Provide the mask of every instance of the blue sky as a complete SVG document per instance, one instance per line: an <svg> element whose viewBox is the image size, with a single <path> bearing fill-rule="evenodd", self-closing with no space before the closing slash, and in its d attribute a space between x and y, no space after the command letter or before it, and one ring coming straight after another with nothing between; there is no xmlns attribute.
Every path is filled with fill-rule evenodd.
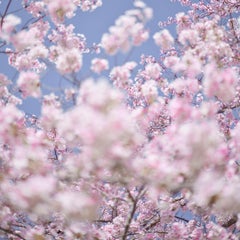
<svg viewBox="0 0 240 240"><path fill-rule="evenodd" d="M78 9L76 16L66 23L72 23L75 27L75 32L83 34L86 36L88 45L91 46L94 42L99 43L103 33L108 32L109 27L114 24L115 20L127 10L133 8L133 0L103 0L103 4L102 7L98 8L93 12L83 12ZM158 56L159 50L154 44L152 37L154 33L160 30L158 23L160 21L165 21L170 16L174 17L177 12L186 11L179 3L174 3L169 0L146 0L146 4L153 9L153 19L148 23L147 27L150 33L150 40L134 50L130 60L139 62L141 53L152 55L156 57ZM20 108L27 112L39 115L40 111L38 100L36 100L28 97ZM3 54L0 54L0 59L1 63L0 68L0 72L6 74L11 80L15 76L18 77L16 71L8 65L7 57ZM46 72L43 80L44 84L48 84L51 86L58 86L60 77L55 73L54 69L49 68ZM89 56L85 55L83 59L83 65L82 74L83 76L89 67L90 59L93 55ZM14 0L9 10L11 11L19 9L21 0ZM20 11L17 15L21 16L23 23L30 17ZM4 0L0 5L0 12L3 12L8 1ZM175 33L175 26L173 25L168 27L174 36ZM100 53L99 57L103 57L105 55ZM118 59L124 58L124 56L118 56ZM121 60L118 60L119 64L121 64Z"/></svg>

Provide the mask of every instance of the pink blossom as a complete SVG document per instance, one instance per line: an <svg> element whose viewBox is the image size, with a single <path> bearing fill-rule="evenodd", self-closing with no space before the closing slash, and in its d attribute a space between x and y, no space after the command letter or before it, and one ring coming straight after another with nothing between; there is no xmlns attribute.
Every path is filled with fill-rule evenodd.
<svg viewBox="0 0 240 240"><path fill-rule="evenodd" d="M57 194L56 199L56 208L60 210L64 213L65 217L66 217L71 221L76 221L79 219L92 219L95 217L96 213L96 202L93 197L89 196L88 194L83 191L79 192L74 191L62 191Z"/></svg>
<svg viewBox="0 0 240 240"><path fill-rule="evenodd" d="M36 2L31 2L27 8L27 11L33 15L34 17L38 17L42 15L40 13L44 12L45 8L44 10L44 2L40 1L34 1Z"/></svg>
<svg viewBox="0 0 240 240"><path fill-rule="evenodd" d="M120 50L124 52L128 52L133 45L138 46L148 39L149 35L147 30L144 29L145 22L148 21L151 16L151 8L141 8L139 9L135 9L125 12L125 14L121 16L115 21L115 25L109 28L109 33L103 33L101 41L101 45L107 54L114 55ZM146 11L144 14L144 9Z"/></svg>
<svg viewBox="0 0 240 240"><path fill-rule="evenodd" d="M79 71L81 69L82 65L82 57L81 52L77 49L62 49L59 53L58 57L57 55L56 66L57 70L62 74L65 74Z"/></svg>
<svg viewBox="0 0 240 240"><path fill-rule="evenodd" d="M206 66L204 83L204 87L206 95L209 97L217 96L220 99L225 102L229 102L230 101L234 98L235 94L235 88L237 81L237 76L233 68L228 68L220 71L216 71L218 70L214 64L210 64Z"/></svg>
<svg viewBox="0 0 240 240"><path fill-rule="evenodd" d="M178 13L176 14L177 28L177 32L179 33L183 30L189 27L191 23L190 18L188 15L183 12Z"/></svg>
<svg viewBox="0 0 240 240"><path fill-rule="evenodd" d="M176 93L180 95L182 94L189 95L193 95L197 92L199 91L200 87L198 82L197 79L190 79L192 78L187 79L181 78L177 78L171 85L174 89Z"/></svg>
<svg viewBox="0 0 240 240"><path fill-rule="evenodd" d="M41 125L43 128L49 130L49 131L55 128L56 128L57 123L61 120L62 115L62 111L60 103L58 100L56 95L52 94L48 95L45 95L44 98L42 107L41 112L41 120L40 118Z"/></svg>
<svg viewBox="0 0 240 240"><path fill-rule="evenodd" d="M48 50L44 45L40 44L37 45L30 49L29 54L28 52L28 56L32 59L43 58L47 58L48 56Z"/></svg>
<svg viewBox="0 0 240 240"><path fill-rule="evenodd" d="M113 81L115 85L121 88L124 88L128 86L130 81L131 73L131 71L135 68L137 64L134 62L127 62L122 66L118 66L113 68L110 73L110 77L112 81Z"/></svg>
<svg viewBox="0 0 240 240"><path fill-rule="evenodd" d="M172 100L169 105L169 110L170 114L173 118L176 121L181 122L186 120L192 117L193 115L193 110L192 108L186 99L176 98Z"/></svg>
<svg viewBox="0 0 240 240"><path fill-rule="evenodd" d="M67 16L69 18L73 17L76 9L76 7L72 0L58 0L54 1L44 0L47 5L49 13L54 23L60 23L64 21L65 16Z"/></svg>
<svg viewBox="0 0 240 240"><path fill-rule="evenodd" d="M15 27L21 23L21 19L18 17L12 14L8 14L4 19L3 24L0 30L0 37L5 40L8 41L10 40L10 37Z"/></svg>
<svg viewBox="0 0 240 240"><path fill-rule="evenodd" d="M179 58L176 56L168 56L170 57L166 57L164 60L164 65L169 68L174 69L174 65L175 67L179 62Z"/></svg>
<svg viewBox="0 0 240 240"><path fill-rule="evenodd" d="M94 58L92 61L92 65L91 67L92 71L93 71L99 74L103 71L108 69L109 68L108 61L106 59Z"/></svg>
<svg viewBox="0 0 240 240"><path fill-rule="evenodd" d="M162 50L166 51L167 50L171 49L173 45L174 41L174 40L170 33L167 29L165 29L160 32L155 33L153 37L154 40L156 44L157 45L162 48Z"/></svg>
<svg viewBox="0 0 240 240"><path fill-rule="evenodd" d="M6 143L12 143L16 142L20 139L21 139L23 132L21 130L23 126L23 113L19 110L14 106L14 105L10 104L4 107L1 106L0 117L0 123L1 121L0 128L0 136L1 142Z"/></svg>
<svg viewBox="0 0 240 240"><path fill-rule="evenodd" d="M7 77L8 76L3 75L5 74L0 73L0 87L9 85L11 82Z"/></svg>
<svg viewBox="0 0 240 240"><path fill-rule="evenodd" d="M159 24L166 29L153 34L148 22L159 9L152 9L146 5L147 1L133 0L133 9L126 10L100 38L100 43L91 43L71 18L80 11L84 21L85 17L81 10L91 12L102 5L102 0L23 0L21 5L8 0L1 3L0 34L0 47L3 64L7 55L9 66L16 69L19 76L14 82L14 74L9 73L10 68L3 69L8 75L0 74L0 223L1 237L5 239L87 239L125 240L176 239L238 239L240 211L240 179L239 175L240 137L239 112L240 102L239 71L239 28L236 13L239 9L238 0L220 1L216 0L206 1L172 0L188 8L187 12L178 14ZM146 48L139 48L151 36L161 51L141 54ZM28 107L33 101L23 100L27 96L36 97L41 113L35 116L31 113L39 110ZM93 76L106 70L110 73L107 79L94 79L85 75L87 68ZM176 40L168 31L176 25ZM44 82L41 94L40 79ZM138 52L132 51L134 47L139 47ZM139 53L142 57L134 62ZM105 52L100 55L100 46ZM87 67L82 67L86 59Z"/></svg>
<svg viewBox="0 0 240 240"><path fill-rule="evenodd" d="M136 23L132 31L133 44L134 46L138 46L142 44L143 42L147 41L148 37L149 39L149 34L147 30L144 29L144 25L140 23L137 24Z"/></svg>
<svg viewBox="0 0 240 240"><path fill-rule="evenodd" d="M5 187L9 189L7 195L11 203L16 203L18 208L21 209L30 209L31 212L42 215L47 214L49 210L50 212L50 207L49 205L47 206L51 198L51 195L54 191L56 184L56 183L55 179L51 176L41 176L36 175L29 178L25 181L20 181L17 185L13 186L11 186L7 184L3 187Z"/></svg>
<svg viewBox="0 0 240 240"><path fill-rule="evenodd" d="M41 96L40 81L39 75L34 72L21 72L17 81L17 84L22 93L23 97L26 98L26 97L31 96L37 98Z"/></svg>
<svg viewBox="0 0 240 240"><path fill-rule="evenodd" d="M144 1L138 0L134 2L134 6L136 7L143 8L147 5L143 2Z"/></svg>
<svg viewBox="0 0 240 240"><path fill-rule="evenodd" d="M118 40L116 39L118 38L113 35L108 34L104 34L102 37L101 41L101 45L105 50L108 54L113 55L118 51L118 47L119 47L117 42Z"/></svg>
<svg viewBox="0 0 240 240"><path fill-rule="evenodd" d="M97 8L102 6L102 0L74 0L74 2L76 5L81 7L82 11L92 11L96 9Z"/></svg>
<svg viewBox="0 0 240 240"><path fill-rule="evenodd" d="M179 35L178 39L181 44L185 45L189 44L194 45L199 41L199 35L197 31L192 29L191 30L187 29L189 30L182 30Z"/></svg>
<svg viewBox="0 0 240 240"><path fill-rule="evenodd" d="M157 63L150 63L146 65L144 73L145 73L148 79L152 79L155 80L159 78L161 74L161 68L159 64Z"/></svg>
<svg viewBox="0 0 240 240"><path fill-rule="evenodd" d="M157 86L155 81L151 80L149 81L147 81L144 85L143 83L142 88L141 90L143 95L147 100L147 101L151 103L153 101L157 98L158 94L158 91Z"/></svg>
<svg viewBox="0 0 240 240"><path fill-rule="evenodd" d="M33 46L35 46L40 43L38 36L38 29L36 28L31 28L29 31L23 30L19 32L15 35L13 36L11 40L14 46L17 51L23 51L23 50L31 48Z"/></svg>

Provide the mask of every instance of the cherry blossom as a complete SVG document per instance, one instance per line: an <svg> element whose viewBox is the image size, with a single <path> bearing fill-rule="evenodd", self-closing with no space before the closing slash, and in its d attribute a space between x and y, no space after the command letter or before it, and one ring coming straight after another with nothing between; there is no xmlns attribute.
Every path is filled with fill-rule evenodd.
<svg viewBox="0 0 240 240"><path fill-rule="evenodd" d="M182 11L160 23L153 32L149 24L153 16L157 21L162 9L153 9L148 1L134 0L132 9L127 10L93 43L73 25L73 17L86 11L90 13L105 4L102 0L23 0L21 4L10 1L0 1L0 54L4 55L2 61L7 60L12 74L2 69L0 77L0 239L28 240L55 239L113 240L178 239L239 239L240 221L239 187L240 183L239 168L240 140L239 110L240 106L239 65L239 5L237 1L212 1L172 0L179 3L184 7ZM155 45L156 50L149 56L141 47L143 43ZM39 112L35 115L25 107L34 102Z"/></svg>
<svg viewBox="0 0 240 240"><path fill-rule="evenodd" d="M159 47L160 45L162 49L165 50L169 50L172 46L174 42L174 39L173 38L167 29L165 29L160 32L154 34L153 39L154 37L155 42Z"/></svg>
<svg viewBox="0 0 240 240"><path fill-rule="evenodd" d="M149 38L148 31L144 27L145 22L149 20L152 16L150 8L145 7L143 8L139 8L134 10L128 11L123 15L116 20L115 25L109 28L109 33L103 34L101 42L102 47L107 53L111 55L115 55L119 50L125 52L129 51L132 46L139 46Z"/></svg>
<svg viewBox="0 0 240 240"><path fill-rule="evenodd" d="M22 94L24 98L28 96L36 97L36 98L40 97L41 93L40 86L40 80L38 74L37 74L34 72L21 72L17 81L17 85L22 93Z"/></svg>
<svg viewBox="0 0 240 240"><path fill-rule="evenodd" d="M108 70L109 66L108 61L105 59L94 58L92 61L92 65L91 67L92 71L93 71L99 74L103 71L106 70Z"/></svg>

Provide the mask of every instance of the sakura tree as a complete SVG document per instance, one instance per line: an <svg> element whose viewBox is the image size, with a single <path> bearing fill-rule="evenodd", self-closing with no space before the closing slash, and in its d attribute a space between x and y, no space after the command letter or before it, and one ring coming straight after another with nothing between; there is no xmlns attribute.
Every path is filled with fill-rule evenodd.
<svg viewBox="0 0 240 240"><path fill-rule="evenodd" d="M240 93L239 67L240 63L240 19L238 15L240 5L237 0L178 0L187 10L159 23L159 31L151 35L147 24L153 17L153 10L141 0L133 0L133 8L122 14L102 37L100 42L90 46L85 36L77 31L69 19L84 11L93 11L105 3L100 0L24 0L20 1L4 0L0 5L0 53L8 58L8 64L16 70L15 78L0 73L0 233L1 239L47 240L60 239L108 240L183 239L239 239L240 223L240 129L239 121ZM152 38L159 50L154 56L145 54L137 61L132 59L131 52ZM36 98L41 109L39 116L30 115L20 106L26 98ZM50 81L43 73L49 68L53 68L56 78L61 78L67 85L52 89ZM88 77L79 77L87 57L92 60L86 67L90 73ZM114 62L118 54L125 57L121 64ZM170 26L176 28L175 32L169 31ZM49 81L50 90L46 90ZM27 15L29 20L23 20Z"/></svg>

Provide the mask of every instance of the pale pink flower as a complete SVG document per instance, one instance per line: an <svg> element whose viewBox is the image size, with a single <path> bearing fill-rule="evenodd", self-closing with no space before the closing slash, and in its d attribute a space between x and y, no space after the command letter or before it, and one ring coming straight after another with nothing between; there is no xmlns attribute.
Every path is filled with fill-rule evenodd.
<svg viewBox="0 0 240 240"><path fill-rule="evenodd" d="M133 40L133 42L132 40L134 46L138 46L140 45L144 42L149 38L149 34L147 30L144 29L144 25L141 23L136 23L134 27L131 32L131 33Z"/></svg>
<svg viewBox="0 0 240 240"><path fill-rule="evenodd" d="M17 81L17 85L21 91L24 98L31 96L37 98L41 96L40 81L39 75L37 73L28 71L29 72L21 72Z"/></svg>
<svg viewBox="0 0 240 240"><path fill-rule="evenodd" d="M23 30L14 35L11 39L12 42L14 46L17 51L24 51L22 50L33 48L31 47L36 46L41 43L41 39L39 37L39 30L37 27L33 27L28 30Z"/></svg>
<svg viewBox="0 0 240 240"><path fill-rule="evenodd" d="M92 79L87 79L82 85L82 86L79 93L78 100L78 104L83 104L83 103L91 106L94 108L105 111L108 107L113 106L119 105L123 98L123 96L121 92L111 88L105 79L99 79L97 83Z"/></svg>
<svg viewBox="0 0 240 240"><path fill-rule="evenodd" d="M24 172L39 173L45 173L50 165L50 164L43 159L47 159L48 155L48 151L47 147L49 146L46 141L45 139L45 135L42 131L38 131L36 132L32 129L28 129L30 130L26 131L26 135L23 135L21 144L16 145L16 146L12 154L12 159L11 164L13 169L12 170L12 174L16 176L22 176L20 175Z"/></svg>
<svg viewBox="0 0 240 240"><path fill-rule="evenodd" d="M188 52L187 50L180 60L179 62L178 60L178 64L176 63L172 66L172 70L175 72L178 72L183 73L187 76L191 78L195 78L194 77L202 72L202 64L199 58L196 56L189 50Z"/></svg>
<svg viewBox="0 0 240 240"><path fill-rule="evenodd" d="M37 213L35 214L39 215L43 215L50 212L51 208L49 204L51 201L51 195L56 189L56 181L54 177L50 176L35 175L28 178L27 180L19 182L15 185L11 186L8 185L4 186L8 191L7 197L9 198L10 202L14 203L17 208L22 209L27 209L31 212Z"/></svg>
<svg viewBox="0 0 240 240"><path fill-rule="evenodd" d="M182 56L181 62L183 65L183 69L187 76L190 77L194 77L202 72L202 65L200 59L196 56L193 55L190 51L186 51L186 52L183 57ZM177 70L177 66L176 65L175 70Z"/></svg>
<svg viewBox="0 0 240 240"><path fill-rule="evenodd" d="M81 161L88 159L89 164L83 164L84 162L77 165L82 166L89 172L89 168L93 170L98 167L100 173L105 170L114 169L114 166L122 166L132 154L138 143L142 141L141 135L137 132L130 114L122 105L122 96L121 92L113 88L105 81L100 81L96 83L92 80L88 80L83 83L80 93L77 106L66 113L62 117L62 121L59 121L57 129L58 133L67 141L68 145L73 146L81 144L83 147L83 157L77 161ZM117 161L112 161L114 159Z"/></svg>
<svg viewBox="0 0 240 240"><path fill-rule="evenodd" d="M170 57L166 57L164 60L164 65L168 68L174 69L174 65L175 66L179 63L180 59L176 56L168 56Z"/></svg>
<svg viewBox="0 0 240 240"><path fill-rule="evenodd" d="M132 71L137 65L137 63L133 61L129 61L131 62L127 62L123 65L129 70Z"/></svg>
<svg viewBox="0 0 240 240"><path fill-rule="evenodd" d="M62 115L62 111L60 102L59 102L57 97L55 94L51 93L50 95L45 95L43 101L43 103L41 111L41 120L40 118L41 126L44 128L48 130L52 130L52 129L56 128L57 123L61 120Z"/></svg>
<svg viewBox="0 0 240 240"><path fill-rule="evenodd" d="M9 63L13 66L18 70L21 71L25 71L29 70L31 71L40 72L46 69L46 64L42 62L41 62L37 59L31 56L26 52L21 52L23 53L15 54L9 54ZM42 54L41 52L40 54Z"/></svg>
<svg viewBox="0 0 240 240"><path fill-rule="evenodd" d="M7 106L1 106L0 111L0 142L6 143L9 144L9 143L14 144L20 139L21 141L23 131L21 130L23 127L23 112L20 111L17 107L12 104L8 104Z"/></svg>
<svg viewBox="0 0 240 240"><path fill-rule="evenodd" d="M12 14L8 14L4 19L2 28L0 30L0 38L1 38L6 41L8 41L10 40L10 36L12 33L15 27L21 23L21 19L18 17ZM1 21L1 17L0 19Z"/></svg>
<svg viewBox="0 0 240 240"><path fill-rule="evenodd" d="M183 93L193 95L197 92L199 91L199 85L197 79L190 79L178 78L173 82L172 81L171 85L174 89L177 94L181 94Z"/></svg>
<svg viewBox="0 0 240 240"><path fill-rule="evenodd" d="M118 40L116 36L110 34L104 33L106 34L103 34L101 41L101 45L109 55L114 55L118 50L118 42L117 42Z"/></svg>
<svg viewBox="0 0 240 240"><path fill-rule="evenodd" d="M179 123L183 122L192 117L193 113L193 109L189 103L188 103L186 99L179 98L175 98L171 100L169 104L169 112L172 117L175 121Z"/></svg>
<svg viewBox="0 0 240 240"><path fill-rule="evenodd" d="M44 2L40 1L34 1L36 2L31 2L27 8L25 9L30 13L35 17L36 17L36 18L41 16L41 12L42 14L45 10L44 7Z"/></svg>
<svg viewBox="0 0 240 240"><path fill-rule="evenodd" d="M217 68L214 64L208 64L205 68L205 69L204 90L207 96L210 97L216 96L217 97L221 100L225 102L229 102L229 101L233 100L234 97L236 93L237 75L233 68L222 69L222 70Z"/></svg>
<svg viewBox="0 0 240 240"><path fill-rule="evenodd" d="M135 7L144 8L146 7L146 5L143 1L139 0L135 0L137 1L134 1L134 5Z"/></svg>
<svg viewBox="0 0 240 240"><path fill-rule="evenodd" d="M54 23L60 23L64 21L65 16L69 18L73 17L76 9L76 5L74 4L72 0L53 0L55 1L48 0L44 0L47 5L48 10L51 17Z"/></svg>
<svg viewBox="0 0 240 240"><path fill-rule="evenodd" d="M108 69L109 67L108 61L106 59L94 58L91 63L92 64L91 66L91 70L95 72L96 73L100 74L103 71Z"/></svg>
<svg viewBox="0 0 240 240"><path fill-rule="evenodd" d="M223 178L216 172L214 172L210 170L209 170L204 172L202 172L197 179L194 185L194 200L198 205L203 207L210 206L214 203L214 206L219 199L225 183Z"/></svg>
<svg viewBox="0 0 240 240"><path fill-rule="evenodd" d="M10 95L10 94L7 87L3 85L2 87L0 82L0 98L3 98ZM1 83L1 79L0 81Z"/></svg>
<svg viewBox="0 0 240 240"><path fill-rule="evenodd" d="M22 103L22 99L19 98L13 95L10 95L8 99L8 103L10 104L17 105L21 105Z"/></svg>
<svg viewBox="0 0 240 240"><path fill-rule="evenodd" d="M53 30L52 32L48 37L50 41L56 44L56 48L68 49L72 49L75 48L81 51L85 49L86 47L86 39L84 35L82 34L78 34L74 33L74 31L75 27L71 24L67 25L67 26L63 24L58 24L57 30Z"/></svg>
<svg viewBox="0 0 240 240"><path fill-rule="evenodd" d="M88 220L94 218L96 214L96 200L92 197L83 191L79 192L73 191L59 191L55 197L56 201L56 203L55 208L61 211L65 216L67 218L71 221L74 221L86 219Z"/></svg>
<svg viewBox="0 0 240 240"><path fill-rule="evenodd" d="M7 77L8 76L3 75L5 74L0 73L0 87L9 85L11 82Z"/></svg>
<svg viewBox="0 0 240 240"><path fill-rule="evenodd" d="M31 48L28 54L29 57L33 59L40 58L47 58L48 54L48 49L42 44L37 44L37 45Z"/></svg>
<svg viewBox="0 0 240 240"><path fill-rule="evenodd" d="M186 14L183 12L178 13L176 14L177 28L177 32L179 33L184 29L189 28L190 24L191 24L190 17Z"/></svg>
<svg viewBox="0 0 240 240"><path fill-rule="evenodd" d="M189 44L194 45L198 42L200 38L199 39L199 34L196 30L190 29L185 29L187 30L182 30L179 35L178 39L180 43L184 45L188 45Z"/></svg>
<svg viewBox="0 0 240 240"><path fill-rule="evenodd" d="M159 78L161 74L161 68L159 64L157 63L150 63L148 64L147 64L144 71L147 79L153 79L155 80Z"/></svg>
<svg viewBox="0 0 240 240"><path fill-rule="evenodd" d="M117 86L121 88L125 88L126 87L130 84L131 80L130 78L131 76L131 71L135 68L137 64L134 62L128 62L123 65L124 66L119 66L112 68L111 72L110 73L110 78L114 83Z"/></svg>
<svg viewBox="0 0 240 240"><path fill-rule="evenodd" d="M151 81L146 81L143 85L142 84L141 91L143 95L147 100L150 103L154 101L158 97L158 93L157 84L154 80L149 80Z"/></svg>
<svg viewBox="0 0 240 240"><path fill-rule="evenodd" d="M33 228L29 229L28 230L28 231L25 237L28 239L32 239L36 238L35 239L37 238L42 239L40 238L44 239L45 231L44 227L40 226L34 226Z"/></svg>
<svg viewBox="0 0 240 240"><path fill-rule="evenodd" d="M146 19L148 20L152 19L153 15L153 9L149 7L147 7L143 9L144 14Z"/></svg>
<svg viewBox="0 0 240 240"><path fill-rule="evenodd" d="M102 0L74 0L74 3L78 6L80 6L81 10L84 11L92 11L96 9L97 8L102 6Z"/></svg>
<svg viewBox="0 0 240 240"><path fill-rule="evenodd" d="M171 36L170 32L166 29L165 29L160 32L155 33L153 36L154 42L155 40L156 45L162 48L162 50L166 51L172 48L174 42L174 38Z"/></svg>
<svg viewBox="0 0 240 240"><path fill-rule="evenodd" d="M62 49L62 50L57 57L56 63L56 67L58 71L62 74L66 74L79 71L81 69L82 65L82 55L81 53L78 49L74 48L72 49Z"/></svg>
<svg viewBox="0 0 240 240"><path fill-rule="evenodd" d="M144 26L147 20L149 20L150 15L150 8L145 14L144 11L147 8L134 9L127 11L115 21L115 25L109 28L109 33L103 34L101 41L101 46L103 47L107 54L114 55L120 50L126 52L133 46L138 46L148 39L149 35L147 30L144 29Z"/></svg>

